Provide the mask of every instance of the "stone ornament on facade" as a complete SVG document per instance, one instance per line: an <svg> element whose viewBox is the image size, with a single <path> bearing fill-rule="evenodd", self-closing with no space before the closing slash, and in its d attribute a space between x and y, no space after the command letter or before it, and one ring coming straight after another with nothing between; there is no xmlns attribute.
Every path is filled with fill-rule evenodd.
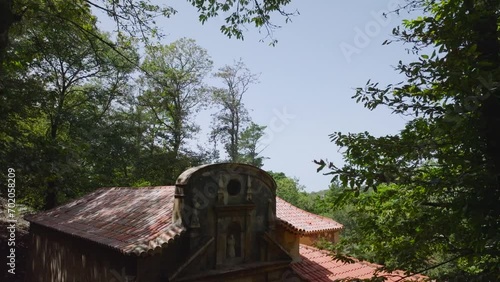
<svg viewBox="0 0 500 282"><path fill-rule="evenodd" d="M227 239L227 257L230 258L230 259L235 257L236 256L235 247L235 239L233 234L230 234Z"/></svg>
<svg viewBox="0 0 500 282"><path fill-rule="evenodd" d="M250 175L249 175L247 179L247 198L246 196L247 201L251 201L254 199L252 199L253 197L252 192L253 194L252 189L252 179Z"/></svg>
<svg viewBox="0 0 500 282"><path fill-rule="evenodd" d="M190 228L199 228L200 226L200 224L198 214L198 209L195 207L193 210L193 215L192 213L190 224Z"/></svg>
<svg viewBox="0 0 500 282"><path fill-rule="evenodd" d="M178 203L177 200L173 211L173 222L180 222L182 221L181 208L183 201L184 196L183 189L182 187L176 186L175 189L174 199L179 199Z"/></svg>
<svg viewBox="0 0 500 282"><path fill-rule="evenodd" d="M218 181L218 204L224 204L225 201L224 200L225 195L224 190L225 182L225 177L222 175L220 175Z"/></svg>

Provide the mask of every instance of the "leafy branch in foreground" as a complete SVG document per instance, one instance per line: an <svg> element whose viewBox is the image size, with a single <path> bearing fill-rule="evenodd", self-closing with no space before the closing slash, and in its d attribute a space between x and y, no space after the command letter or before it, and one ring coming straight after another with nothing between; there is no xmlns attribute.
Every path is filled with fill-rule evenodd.
<svg viewBox="0 0 500 282"><path fill-rule="evenodd" d="M192 5L197 8L200 14L199 19L203 24L210 18L217 17L222 12L227 12L231 13L225 19L226 25L221 26L221 32L229 37L235 36L238 39L244 39L243 28L246 24L251 24L260 29L264 28L266 32L266 36L271 38L271 45L277 44L277 40L273 38L273 31L280 27L271 21L271 14L276 13L284 17L286 23L290 22L292 17L299 14L298 11L290 12L284 10L284 7L290 4L292 0L233 0L220 2L216 1L194 0L188 0Z"/></svg>
<svg viewBox="0 0 500 282"><path fill-rule="evenodd" d="M335 144L343 149L345 164L341 167L323 160L316 161L319 171L323 171L345 187L336 200L340 203L351 203L355 206L352 216L356 219L360 232L349 242L363 242L364 252L371 255L373 259L386 265L388 269L404 269L415 272L427 269L427 274L439 279L482 279L490 282L500 279L500 236L500 143L500 54L498 1L464 1L415 2L427 13L418 19L404 21L402 27L394 30L396 38L413 46L412 50L419 58L411 63L398 62L396 70L406 75L407 80L382 87L371 81L357 90L353 98L371 110L381 106L387 107L397 114L412 118L399 134L376 137L367 132L355 134L334 133L330 137Z"/></svg>
<svg viewBox="0 0 500 282"><path fill-rule="evenodd" d="M0 64L3 60L4 54L9 44L9 33L13 26L29 17L41 17L48 21L51 17L58 16L63 18L67 10L79 11L83 14L92 9L102 12L102 16L108 16L115 24L116 35L136 38L148 45L164 35L157 25L157 19L161 17L170 17L178 12L172 7L167 5L154 3L149 0L81 0L64 2L59 0L54 1L30 0L0 0L0 58ZM263 27L266 31L266 37L270 37L272 46L278 41L272 37L274 30L279 27L271 21L271 14L276 13L285 18L285 22L289 22L292 16L299 12L285 12L284 7L290 4L291 0L226 1L222 2L202 0L188 0L192 5L197 8L200 14L199 19L202 24L210 18L219 16L219 13L231 11L231 15L225 18L226 24L221 26L221 32L230 37L234 36L239 39L243 39L243 29L246 24L252 24L259 29ZM82 23L81 27L86 28Z"/></svg>

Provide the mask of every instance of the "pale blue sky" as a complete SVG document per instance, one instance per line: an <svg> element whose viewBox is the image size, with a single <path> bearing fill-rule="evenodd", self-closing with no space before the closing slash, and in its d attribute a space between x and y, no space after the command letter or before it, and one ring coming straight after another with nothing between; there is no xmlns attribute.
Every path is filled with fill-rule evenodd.
<svg viewBox="0 0 500 282"><path fill-rule="evenodd" d="M244 97L244 101L255 123L268 126L269 133L265 141L267 147L262 154L270 158L264 162L264 169L283 172L288 175L299 178L301 184L305 185L308 191L316 191L328 188L330 178L315 172L317 167L312 161L316 159L325 158L338 164L343 162L337 147L329 141L328 135L334 131L357 132L368 131L375 135L396 134L403 126L406 120L382 109L371 112L350 98L355 94L354 88L364 85L369 78L382 84L398 82L403 78L392 68L401 59L410 60L402 44L382 46L382 42L391 37L391 30L405 18L414 17L403 12L401 16L392 15L387 20L379 15L392 6L405 1L377 1L361 0L339 1L329 0L293 1L290 10L298 9L301 14L275 32L274 36L279 42L274 48L258 41L265 36L249 25L244 41L230 39L220 33L219 28L223 22L222 18L212 19L204 25L199 24L197 11L184 0L176 0L168 3L179 12L171 18L159 21L160 27L166 35L162 43L167 44L182 37L192 38L209 53L214 62L214 70L241 57L252 72L260 74L260 83L252 86ZM198 119L202 127L208 127L211 120L209 114L203 112ZM204 140L207 129L199 137ZM283 113L288 114L288 118L283 118Z"/></svg>

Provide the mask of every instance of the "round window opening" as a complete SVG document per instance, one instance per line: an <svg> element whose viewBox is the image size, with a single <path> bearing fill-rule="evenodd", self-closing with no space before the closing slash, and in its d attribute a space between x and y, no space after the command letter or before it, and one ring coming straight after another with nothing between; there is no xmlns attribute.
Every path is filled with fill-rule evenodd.
<svg viewBox="0 0 500 282"><path fill-rule="evenodd" d="M239 194L241 190L241 184L238 180L234 179L233 179L231 180L230 180L227 186L227 190L229 195L234 196Z"/></svg>

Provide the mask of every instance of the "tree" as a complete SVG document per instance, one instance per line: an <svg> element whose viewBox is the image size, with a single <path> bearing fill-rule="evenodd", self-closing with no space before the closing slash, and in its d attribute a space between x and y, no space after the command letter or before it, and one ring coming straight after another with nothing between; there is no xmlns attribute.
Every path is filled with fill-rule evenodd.
<svg viewBox="0 0 500 282"><path fill-rule="evenodd" d="M48 1L36 0L32 1L20 0L0 0L0 18L3 18L0 22L0 64L3 60L3 57L9 43L9 35L12 27L25 21L33 20L37 20L41 22L47 22L58 21L64 26L66 30L78 30L86 33L88 39L91 41L97 40L113 49L118 40L112 40L106 37L92 29L85 20L79 19L71 16L77 14L88 14L92 8L102 11L106 15L115 21L118 34L117 39L121 36L128 36L140 38L145 42L150 38L154 38L158 33L154 20L155 16L162 15L167 17L176 12L170 7L166 7L149 3L149 1L106 1L102 0L92 1L87 0L65 1ZM126 57L126 53L121 53L119 49L115 49L116 52Z"/></svg>
<svg viewBox="0 0 500 282"><path fill-rule="evenodd" d="M56 18L49 22L41 22L36 18L24 21L13 29L15 53L12 49L6 54L9 61L5 61L2 69L10 73L2 73L6 87L1 89L11 100L7 103L13 102L19 98L8 94L30 86L36 85L37 92L30 91L35 101L31 104L34 114L31 120L15 120L18 125L24 124L25 130L32 134L29 139L33 147L32 160L41 161L35 166L31 166L33 176L24 188L29 187L44 199L45 208L54 207L60 198L73 193L65 190L63 183L78 183L77 176L82 176L81 154L85 146L83 141L85 137L81 130L99 122L117 100L128 92L127 81L134 66L116 54L113 49L94 38L88 38L87 32L77 29L68 29L64 21ZM65 17L82 23L95 34L100 34L95 27L95 18L90 15L90 10L84 11L65 10ZM127 54L130 60L135 57L133 49L128 50L126 38L121 38L115 49ZM65 9L64 4L56 3L61 5L60 9ZM21 134L17 131L11 137ZM9 154L10 148L4 153ZM45 183L43 188L38 185ZM100 36L106 38L105 33Z"/></svg>
<svg viewBox="0 0 500 282"><path fill-rule="evenodd" d="M238 162L250 164L259 167L259 168L263 166L263 160L266 158L259 154L266 148L261 148L259 143L260 139L264 136L264 131L266 128L266 126L260 126L252 122L240 135L239 140L239 154L240 154Z"/></svg>
<svg viewBox="0 0 500 282"><path fill-rule="evenodd" d="M338 199L357 203L356 214L361 230L365 231L361 239L369 243L372 252L391 269L399 268L414 271L430 269L447 264L450 268L437 274L436 278L492 281L500 279L498 265L500 261L500 221L500 123L500 90L498 86L500 74L499 1L465 1L412 1L426 12L425 16L403 22L403 28L394 29L394 34L401 42L413 44L412 52L419 55L418 61L407 64L400 61L396 69L408 76L406 81L382 87L369 81L365 87L357 90L354 98L370 110L386 105L395 113L412 117L400 134L376 137L367 133L353 134L333 133L330 139L344 149L344 167L318 160L319 170L329 168L327 174L351 188L344 189ZM362 193L371 190L378 192L367 195Z"/></svg>
<svg viewBox="0 0 500 282"><path fill-rule="evenodd" d="M250 85L257 82L257 76L251 72L241 60L236 62L231 66L227 65L221 68L214 76L222 80L225 88L213 88L212 103L219 107L220 111L213 115L214 122L213 122L211 135L214 140L218 139L223 143L230 162L237 162L239 158L239 138L244 126L250 121L247 109L245 107L242 100L244 95L248 90Z"/></svg>
<svg viewBox="0 0 500 282"><path fill-rule="evenodd" d="M140 98L141 103L149 108L155 116L157 120L166 130L162 133L166 140L170 150L173 154L175 159L185 141L193 136L198 130L192 119L205 103L208 97L208 91L203 81L204 77L212 68L212 62L206 51L196 44L194 40L184 38L165 46L151 46L146 49L146 56L141 68L147 72L141 79L145 91Z"/></svg>
<svg viewBox="0 0 500 282"><path fill-rule="evenodd" d="M4 54L9 42L9 33L12 26L28 18L36 18L42 21L49 22L53 19L63 20L68 28L74 28L88 31L89 36L98 39L112 47L114 42L88 30L86 24L66 16L66 11L82 12L87 11L91 7L100 11L114 21L119 34L139 38L146 43L150 42L152 38L163 36L156 25L155 19L159 16L169 17L177 12L170 6L155 4L148 0L135 1L127 0L122 1L90 0L67 1L63 5L59 5L64 1L45 1L37 0L33 1L21 0L0 0L0 38L0 66L3 61ZM192 5L197 8L200 13L199 19L203 24L210 18L219 16L219 12L227 12L231 11L231 15L225 18L226 25L221 25L221 32L230 37L234 36L243 40L242 25L251 24L259 28L264 27L268 36L272 38L272 31L279 26L272 23L270 17L272 13L277 12L285 17L287 23L296 12L286 12L282 8L289 4L290 0L227 1L226 2L189 0ZM271 44L277 43L273 38Z"/></svg>
<svg viewBox="0 0 500 282"><path fill-rule="evenodd" d="M276 172L268 171L275 181L277 186L276 195L286 201L300 208L308 211L312 211L313 205L311 199L305 191L305 187L298 182L300 181L296 178L289 177L282 172Z"/></svg>
<svg viewBox="0 0 500 282"><path fill-rule="evenodd" d="M102 186L127 186L158 185L174 182L178 175L188 167L206 163L210 157L203 151L199 152L180 146L182 151L172 150L165 142L166 135L172 142L171 134L165 134L164 127L150 108L138 104L132 72L139 62L136 52L137 40L129 40L123 32L110 36L99 31L96 27L96 18L92 16L90 7L79 1L28 1L23 9L23 18L9 29L10 43L2 55L0 71L0 117L3 121L0 125L0 166L16 168L17 180L23 187L17 195L17 200L38 209L48 208ZM168 94L172 89L183 90L182 94L199 94L202 89L199 76L181 72L177 66L173 66L168 72ZM158 86L163 78L156 62L149 63L151 73L142 72L149 79L148 86ZM199 69L212 63L199 56L200 62L182 66ZM172 48L178 50L182 44L188 52L191 41L185 40ZM147 47L154 56L159 49L150 43ZM16 12L20 10L21 1L14 1ZM119 5L118 1L111 1L110 5ZM173 105L173 100L169 100L168 106ZM193 56L204 52L193 52ZM0 25L6 23L1 18Z"/></svg>

